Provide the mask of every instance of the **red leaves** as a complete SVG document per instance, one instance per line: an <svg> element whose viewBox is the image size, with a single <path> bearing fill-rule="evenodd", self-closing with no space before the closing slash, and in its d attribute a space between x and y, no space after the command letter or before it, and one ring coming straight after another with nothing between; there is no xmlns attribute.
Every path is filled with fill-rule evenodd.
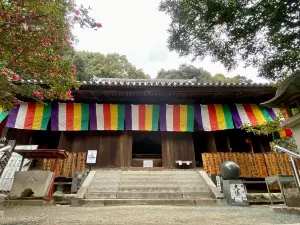
<svg viewBox="0 0 300 225"><path fill-rule="evenodd" d="M19 76L17 75L13 75L12 78L13 81L18 81L19 80Z"/></svg>
<svg viewBox="0 0 300 225"><path fill-rule="evenodd" d="M41 98L43 98L43 94L41 92L37 91L35 92L34 92L31 94L35 97L43 99Z"/></svg>
<svg viewBox="0 0 300 225"><path fill-rule="evenodd" d="M96 21L88 15L88 10L81 6L70 5L71 0L57 0L53 1L47 0L30 1L24 0L11 0L5 1L8 6L0 9L0 18L2 26L0 28L0 46L1 52L0 57L0 61L3 62L0 66L0 88L1 92L8 93L13 97L22 96L30 98L51 99L74 100L69 89L80 85L76 81L76 67L72 64L73 54L72 50L74 37L71 32L74 24L79 24L83 27L88 27L92 28L103 27L99 22L96 26ZM42 89L35 85L15 85L14 82L22 79L40 79L50 88ZM13 105L13 99L0 99L0 105ZM20 71L20 77L13 71ZM52 94L59 93L59 95Z"/></svg>
<svg viewBox="0 0 300 225"><path fill-rule="evenodd" d="M103 27L101 23L96 23L96 27L101 28Z"/></svg>

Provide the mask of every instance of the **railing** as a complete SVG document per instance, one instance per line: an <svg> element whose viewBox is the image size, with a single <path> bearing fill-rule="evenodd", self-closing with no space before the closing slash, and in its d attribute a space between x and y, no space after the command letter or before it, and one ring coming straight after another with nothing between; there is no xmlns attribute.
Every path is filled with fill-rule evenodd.
<svg viewBox="0 0 300 225"><path fill-rule="evenodd" d="M289 150L284 148L277 145L274 148L279 150L289 155L290 156L290 160L292 168L292 171L294 175L297 188L298 188L300 194L300 178L299 171L294 160L294 158L300 158L300 155Z"/></svg>
<svg viewBox="0 0 300 225"><path fill-rule="evenodd" d="M0 152L4 152L10 150L11 150L12 147L9 145L1 148L0 147Z"/></svg>

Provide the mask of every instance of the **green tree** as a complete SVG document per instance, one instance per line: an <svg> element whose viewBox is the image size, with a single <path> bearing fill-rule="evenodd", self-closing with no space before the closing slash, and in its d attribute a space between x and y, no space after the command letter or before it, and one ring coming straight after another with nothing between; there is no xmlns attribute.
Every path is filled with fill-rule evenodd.
<svg viewBox="0 0 300 225"><path fill-rule="evenodd" d="M158 73L156 79L191 79L196 78L198 82L211 83L215 83L219 82L226 83L251 83L252 81L243 76L238 75L234 77L231 78L219 73L213 76L207 71L201 68L198 68L192 65L183 64L181 65L180 65L178 69L174 69L168 70L161 69Z"/></svg>
<svg viewBox="0 0 300 225"><path fill-rule="evenodd" d="M77 85L76 74L76 70L72 63L74 55L73 45L74 39L71 30L74 25L78 24L82 27L98 28L103 26L88 16L89 10L82 6L77 7L73 0L43 0L39 1L33 0L0 0L0 86L0 106L9 109L20 103L20 97L33 98L39 101L55 99L71 99L70 93L69 89ZM33 79L42 80L46 89L38 85L20 85L19 79Z"/></svg>
<svg viewBox="0 0 300 225"><path fill-rule="evenodd" d="M157 79L191 79L195 78L200 82L212 82L212 75L207 71L201 68L198 68L192 65L183 64L181 65L180 65L178 69L176 69L166 70L162 69L158 72Z"/></svg>
<svg viewBox="0 0 300 225"><path fill-rule="evenodd" d="M217 74L216 73L213 77L214 82L218 82L231 83L250 83L254 82L252 80L245 77L246 76L237 75L233 77L224 77L226 76L220 73Z"/></svg>
<svg viewBox="0 0 300 225"><path fill-rule="evenodd" d="M78 73L78 79L82 81L86 80L90 80L93 76L97 77L108 78L124 78L139 79L143 79L150 78L150 76L146 74L140 69L138 69L130 63L125 55L120 55L115 53L106 55L99 53L95 53L80 51L82 52L77 52L75 56L74 63L76 65Z"/></svg>
<svg viewBox="0 0 300 225"><path fill-rule="evenodd" d="M280 0L276 1L254 0L230 0L226 1L218 0L163 0L160 5L159 9L172 17L169 29L169 37L168 41L170 50L175 50L182 56L192 55L195 58L202 58L208 55L212 56L214 60L221 62L226 68L230 70L236 67L241 60L245 61L247 66L251 65L259 69L259 76L275 81L281 79L300 68L300 38L299 34L300 30L300 1L296 0Z"/></svg>

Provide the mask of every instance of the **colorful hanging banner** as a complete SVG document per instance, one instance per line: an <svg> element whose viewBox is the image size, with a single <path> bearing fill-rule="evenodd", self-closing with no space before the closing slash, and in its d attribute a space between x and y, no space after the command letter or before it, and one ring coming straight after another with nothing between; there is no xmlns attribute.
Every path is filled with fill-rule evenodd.
<svg viewBox="0 0 300 225"><path fill-rule="evenodd" d="M274 141L275 139L279 139L291 136L293 135L292 131L289 127L288 129L283 129L279 132L275 132L274 131L273 136Z"/></svg>
<svg viewBox="0 0 300 225"><path fill-rule="evenodd" d="M33 130L46 130L48 125L49 119L50 119L51 109L50 105L46 105L38 103L33 102L29 102L27 103L23 103L15 108L10 112L6 126L10 128L24 129Z"/></svg>
<svg viewBox="0 0 300 225"><path fill-rule="evenodd" d="M276 114L273 109L268 109L265 107L260 105L252 104L232 104L234 105L230 105L230 108L233 120L236 127L237 128L239 128L244 125L253 125L253 126L257 125L261 125L269 121L273 120L274 114L276 117Z"/></svg>
<svg viewBox="0 0 300 225"><path fill-rule="evenodd" d="M123 104L90 104L90 129L93 130L124 130L125 107Z"/></svg>
<svg viewBox="0 0 300 225"><path fill-rule="evenodd" d="M142 104L138 105L126 105L125 108L125 114L126 130L147 131L158 131L159 111L159 105L149 105Z"/></svg>
<svg viewBox="0 0 300 225"><path fill-rule="evenodd" d="M51 109L51 130L56 131L75 131L88 130L89 118L89 105L87 104L75 103L53 103Z"/></svg>
<svg viewBox="0 0 300 225"><path fill-rule="evenodd" d="M9 112L5 111L0 105L0 123L8 116Z"/></svg>
<svg viewBox="0 0 300 225"><path fill-rule="evenodd" d="M164 104L160 106L160 131L177 131L186 132L184 131L193 132L194 130L194 106L192 105L168 105Z"/></svg>
<svg viewBox="0 0 300 225"><path fill-rule="evenodd" d="M196 105L194 106L195 112L195 119L198 125L200 131L213 131L229 129L233 129L234 127L232 117L229 106L226 104L211 104L207 105Z"/></svg>

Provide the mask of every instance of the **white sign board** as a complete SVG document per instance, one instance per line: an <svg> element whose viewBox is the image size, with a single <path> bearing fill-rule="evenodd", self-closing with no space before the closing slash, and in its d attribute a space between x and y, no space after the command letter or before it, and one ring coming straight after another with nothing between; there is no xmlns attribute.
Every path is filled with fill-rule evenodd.
<svg viewBox="0 0 300 225"><path fill-rule="evenodd" d="M89 164L94 164L96 163L97 155L97 150L88 150L87 156L87 160L86 163Z"/></svg>
<svg viewBox="0 0 300 225"><path fill-rule="evenodd" d="M153 167L153 160L143 160L143 167Z"/></svg>
<svg viewBox="0 0 300 225"><path fill-rule="evenodd" d="M15 150L36 150L38 147L38 145L17 145L15 148Z"/></svg>

